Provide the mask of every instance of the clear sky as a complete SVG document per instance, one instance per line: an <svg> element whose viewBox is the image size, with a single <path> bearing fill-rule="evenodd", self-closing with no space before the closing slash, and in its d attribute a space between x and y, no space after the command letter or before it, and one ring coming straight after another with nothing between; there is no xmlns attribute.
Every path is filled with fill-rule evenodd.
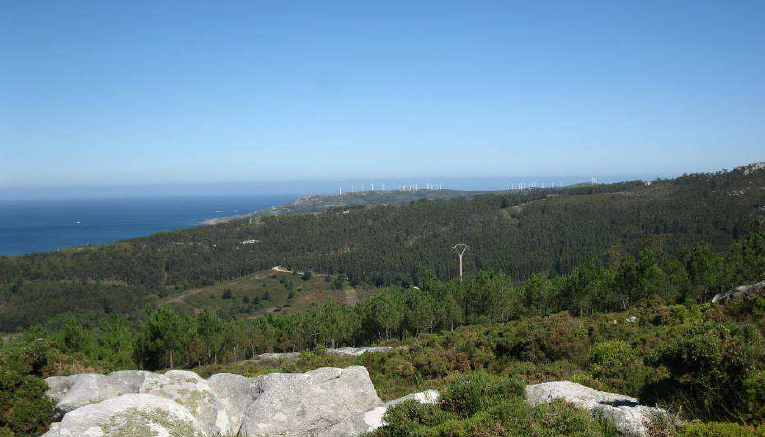
<svg viewBox="0 0 765 437"><path fill-rule="evenodd" d="M0 187L330 179L362 177L664 174L713 170L765 159L765 0L687 1L524 1L502 0L207 1L3 0L0 15Z"/></svg>

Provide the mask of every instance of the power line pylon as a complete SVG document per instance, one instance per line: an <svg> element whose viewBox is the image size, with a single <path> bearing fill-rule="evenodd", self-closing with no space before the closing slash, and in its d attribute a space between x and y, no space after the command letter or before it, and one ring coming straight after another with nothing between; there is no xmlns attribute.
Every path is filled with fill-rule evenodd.
<svg viewBox="0 0 765 437"><path fill-rule="evenodd" d="M463 256L465 252L468 248L470 246L461 243L456 245L453 248L457 254L459 259L459 269L460 281L462 281L463 275Z"/></svg>

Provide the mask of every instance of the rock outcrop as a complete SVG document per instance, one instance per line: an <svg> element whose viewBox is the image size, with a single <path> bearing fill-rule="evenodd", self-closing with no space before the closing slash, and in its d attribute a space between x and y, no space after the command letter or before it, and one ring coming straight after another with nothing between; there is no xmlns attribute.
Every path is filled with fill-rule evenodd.
<svg viewBox="0 0 765 437"><path fill-rule="evenodd" d="M56 402L55 413L58 421L44 437L84 436L89 437L155 436L180 437L202 437L223 435L254 436L325 436L330 437L355 436L382 426L382 418L389 406L407 399L413 399L423 402L435 402L439 394L434 391L416 393L386 404L380 400L365 368L359 365L346 368L321 368L302 374L270 374L252 378L229 374L217 374L206 380L189 371L169 371L163 375L142 371L120 371L108 375L86 374L48 378L48 395Z"/></svg>
<svg viewBox="0 0 765 437"><path fill-rule="evenodd" d="M765 281L756 284L740 286L726 292L720 293L714 296L712 300L713 303L725 304L735 300L753 300L759 297L765 297Z"/></svg>
<svg viewBox="0 0 765 437"><path fill-rule="evenodd" d="M356 356L359 356L365 353L378 353L387 352L398 348L381 346L379 347L353 347L331 348L324 349L323 353L327 355ZM300 356L300 352L281 352L279 353L265 353L258 355L258 358L264 360L284 360L296 358Z"/></svg>
<svg viewBox="0 0 765 437"><path fill-rule="evenodd" d="M171 401L189 414L202 424L207 434L230 434L238 429L239 424L231 420L229 413L209 384L195 373L187 371L172 370L162 375L143 371L119 371L108 375L90 374L82 374L65 377L51 377L46 380L49 387L47 395L57 402L53 413L56 419L67 418L70 412L77 411L83 407L98 404L106 400L120 399L124 396L130 394L150 395ZM109 403L110 408L114 408L115 404Z"/></svg>
<svg viewBox="0 0 765 437"><path fill-rule="evenodd" d="M557 381L526 386L526 400L532 405L537 405L559 399L573 404L594 414L600 414L613 420L618 430L624 434L634 436L647 436L647 425L655 415L663 414L663 410L645 406L639 404L637 399L622 395L595 390L576 383L565 381Z"/></svg>
<svg viewBox="0 0 765 437"><path fill-rule="evenodd" d="M267 353L259 354L258 357L259 359L268 360L273 360L292 359L296 358L300 356L300 352L280 352L282 353L276 352L278 353Z"/></svg>
<svg viewBox="0 0 765 437"><path fill-rule="evenodd" d="M374 353L387 352L395 349L392 347L386 347L382 346L380 347L360 347L356 348L352 347L347 347L331 349L332 348L325 349L325 354L330 354L352 356L359 356L365 353Z"/></svg>
<svg viewBox="0 0 765 437"><path fill-rule="evenodd" d="M322 368L302 374L272 374L259 377L255 384L255 391L258 395L248 407L245 412L240 434L244 436L259 436L282 435L296 436L335 435L330 429L383 404L380 400L365 368L357 366L344 369L332 368Z"/></svg>
<svg viewBox="0 0 765 437"><path fill-rule="evenodd" d="M439 392L432 390L416 393L385 403L380 400L365 368L359 365L346 368L321 368L301 374L270 374L252 378L230 374L216 374L206 380L189 371L169 371L163 374L141 371L121 371L107 375L87 374L47 378L48 394L56 403L55 412L58 420L43 437L211 437L224 436L351 437L383 427L383 418L388 408L408 400L431 404L438 402ZM613 419L619 431L629 435L646 436L646 422L662 410L639 405L636 399L621 395L597 391L572 382L561 381L526 386L527 401L533 405L560 399L592 412Z"/></svg>
<svg viewBox="0 0 765 437"><path fill-rule="evenodd" d="M436 404L440 397L440 393L435 390L426 390L426 391L415 393L390 401L385 404L386 408L408 400L415 400L423 404Z"/></svg>
<svg viewBox="0 0 765 437"><path fill-rule="evenodd" d="M732 170L742 172L745 176L758 171L765 170L765 162L756 162L743 166L736 167Z"/></svg>
<svg viewBox="0 0 765 437"><path fill-rule="evenodd" d="M412 394L393 400L369 410L360 415L354 415L332 426L324 435L334 437L343 437L356 436L366 432L372 431L384 425L383 417L389 408L397 404L407 400L415 400L427 404L432 404L437 402L439 397L439 392L432 390Z"/></svg>
<svg viewBox="0 0 765 437"><path fill-rule="evenodd" d="M128 394L81 407L66 414L61 422L54 423L44 437L105 437L140 436L205 437L210 435L202 424L184 407L169 399L149 394Z"/></svg>
<svg viewBox="0 0 765 437"><path fill-rule="evenodd" d="M46 394L57 402L54 412L54 419L59 420L67 413L84 406L130 393L139 393L147 372L139 371L120 371L108 375L96 374L82 374L65 377L51 377L46 380L49 388Z"/></svg>

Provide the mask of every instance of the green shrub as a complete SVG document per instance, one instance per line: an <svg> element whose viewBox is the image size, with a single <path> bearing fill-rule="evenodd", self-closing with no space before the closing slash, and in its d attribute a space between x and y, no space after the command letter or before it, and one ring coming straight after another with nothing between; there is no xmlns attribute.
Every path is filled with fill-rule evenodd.
<svg viewBox="0 0 765 437"><path fill-rule="evenodd" d="M618 435L612 422L604 418L593 419L590 413L561 401L551 403L539 405L535 410L534 432L526 435L535 436L578 436L613 436Z"/></svg>
<svg viewBox="0 0 765 437"><path fill-rule="evenodd" d="M611 389L623 394L635 395L644 384L647 371L642 361L632 347L627 342L620 340L610 340L596 344L593 348L590 359L590 371L595 379L603 383Z"/></svg>
<svg viewBox="0 0 765 437"><path fill-rule="evenodd" d="M582 329L582 320L571 317L568 313L563 312L549 317L525 319L510 325L511 328L497 333L494 339L494 352L497 357L507 358L536 363L547 363L559 360L568 360L577 363L586 362L589 347L586 330Z"/></svg>
<svg viewBox="0 0 765 437"><path fill-rule="evenodd" d="M440 406L445 410L459 415L463 417L468 417L483 409L520 396L524 393L524 384L515 378L504 378L491 375L481 372L477 372L462 376L450 384L443 393L440 400Z"/></svg>
<svg viewBox="0 0 765 437"><path fill-rule="evenodd" d="M11 341L0 345L0 437L29 437L38 436L46 431L52 418L53 403L44 395L47 388L44 378L60 372L70 373L74 370L94 371L90 368L82 366L80 359L68 357L61 353L56 344L44 338L44 334L35 328L24 334L22 339Z"/></svg>
<svg viewBox="0 0 765 437"><path fill-rule="evenodd" d="M0 369L0 436L32 437L37 436L46 431L51 419L53 403L44 395L48 385L40 378L32 375L26 375L13 371Z"/></svg>
<svg viewBox="0 0 765 437"><path fill-rule="evenodd" d="M441 378L447 376L453 369L453 361L449 360L447 353L444 349L438 346L434 346L425 348L421 350L415 350L412 361L419 374L426 378Z"/></svg>
<svg viewBox="0 0 765 437"><path fill-rule="evenodd" d="M765 427L761 427L757 429L733 423L726 423L712 422L710 423L694 423L683 426L678 433L678 437L765 437Z"/></svg>
<svg viewBox="0 0 765 437"><path fill-rule="evenodd" d="M606 433L601 425L587 412L560 401L531 408L521 397L497 404L479 412L469 418L449 420L432 427L420 427L405 435L421 437L471 437L475 436L488 437L503 437L507 436L522 437L610 437L614 434ZM389 429L386 434L381 433L377 436L396 436Z"/></svg>
<svg viewBox="0 0 765 437"><path fill-rule="evenodd" d="M752 304L752 312L754 319L761 320L765 319L765 298L759 296Z"/></svg>
<svg viewBox="0 0 765 437"><path fill-rule="evenodd" d="M384 422L390 427L390 435L401 436L407 436L412 434L419 428L423 426L434 426L445 422L455 417L453 415L440 409L437 405L431 404L424 404L414 400L407 400L388 409L384 417Z"/></svg>
<svg viewBox="0 0 765 437"><path fill-rule="evenodd" d="M743 381L743 402L745 406L746 415L753 420L763 420L765 417L765 371L762 370L752 374Z"/></svg>
<svg viewBox="0 0 765 437"><path fill-rule="evenodd" d="M384 372L389 375L396 375L400 377L407 378L414 376L418 369L413 364L402 355L397 354L384 361L383 368Z"/></svg>
<svg viewBox="0 0 765 437"><path fill-rule="evenodd" d="M659 402L672 405L694 418L709 420L729 420L753 423L765 420L765 409L759 406L749 406L749 401L762 399L762 377L757 373L765 358L765 345L761 334L751 325L709 321L691 326L670 343L660 348L649 361L654 365L667 368L668 376L643 388L640 399L649 403Z"/></svg>

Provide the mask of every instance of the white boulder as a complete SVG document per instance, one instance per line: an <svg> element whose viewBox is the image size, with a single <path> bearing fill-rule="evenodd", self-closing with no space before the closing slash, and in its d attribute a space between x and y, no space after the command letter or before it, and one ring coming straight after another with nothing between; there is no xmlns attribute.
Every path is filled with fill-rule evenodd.
<svg viewBox="0 0 765 437"><path fill-rule="evenodd" d="M125 436L190 437L230 435L245 436L281 435L288 436L351 437L373 430L383 425L382 419L388 407L408 399L429 403L437 402L439 392L431 391L417 393L386 403L380 400L365 368L359 365L346 368L321 368L302 374L272 374L251 378L229 374L215 374L206 381L193 372L173 370L163 374L141 371L121 371L107 375L87 374L47 378L48 394L56 403L57 421L44 437L121 437Z"/></svg>
<svg viewBox="0 0 765 437"><path fill-rule="evenodd" d="M402 347L398 348L383 346L377 347L352 347L330 348L324 349L323 353L329 355L354 356L359 356L365 353L376 353L387 352L396 349L404 348ZM301 354L298 352L279 352L275 353L270 353L259 354L258 358L262 360L282 360L298 358Z"/></svg>
<svg viewBox="0 0 765 437"><path fill-rule="evenodd" d="M386 403L386 407L390 407L399 403L409 400L415 400L423 404L436 404L440 397L440 393L435 390L426 390L426 391L414 393L388 402Z"/></svg>
<svg viewBox="0 0 765 437"><path fill-rule="evenodd" d="M232 422L229 413L207 382L194 372L178 370L172 370L161 375L153 373L147 373L144 381L139 389L139 393L151 394L172 400L184 407L203 424L208 434L213 435L228 435L235 434L238 429L238 423Z"/></svg>
<svg viewBox="0 0 765 437"><path fill-rule="evenodd" d="M207 383L194 372L171 370L162 375L144 371L117 371L108 375L92 374L81 374L64 377L53 377L46 379L49 389L46 394L57 403L54 409L54 419L59 420L70 412L82 407L129 394L149 394L171 400L185 408L205 426L207 432L211 434L229 434L237 431L239 423L231 419L227 411Z"/></svg>
<svg viewBox="0 0 765 437"><path fill-rule="evenodd" d="M380 347L360 347L356 348L352 347L346 347L331 349L325 349L325 354L330 354L350 356L359 356L365 353L375 353L386 352L394 349L395 348L382 346Z"/></svg>
<svg viewBox="0 0 765 437"><path fill-rule="evenodd" d="M302 374L270 374L252 378L228 374L217 374L206 380L189 371L169 371L163 374L140 371L126 371L103 375L88 374L48 378L48 395L57 402L56 409L60 422L55 423L44 437L112 437L135 436L177 437L236 436L256 437L277 435L288 437L350 437L374 430L384 425L383 417L389 408L407 400L430 404L438 403L439 393L433 390L416 393L385 403L380 400L365 367L352 366L347 368L321 368ZM636 399L618 394L602 392L569 381L559 381L526 386L526 397L531 406L560 399L596 414L600 414L613 420L621 433L645 437L647 433L646 423L664 410L640 405Z"/></svg>
<svg viewBox="0 0 765 437"><path fill-rule="evenodd" d="M366 368L359 366L352 366L345 369L331 368L321 368L302 374L270 374L257 378L255 389L258 395L245 411L243 423L239 432L240 436L267 436L271 435L292 436L313 436L336 435L330 428L382 405L372 384Z"/></svg>
<svg viewBox="0 0 765 437"><path fill-rule="evenodd" d="M765 281L749 285L740 286L728 291L715 295L712 300L713 303L725 304L735 300L753 300L759 297L765 296Z"/></svg>
<svg viewBox="0 0 765 437"><path fill-rule="evenodd" d="M623 434L642 437L647 436L647 425L654 417L665 413L661 409L640 405L637 399L622 395L595 390L570 381L557 381L526 386L525 392L527 401L533 406L559 399L573 404L594 414L600 414L613 420L618 430Z"/></svg>
<svg viewBox="0 0 765 437"><path fill-rule="evenodd" d="M80 374L63 377L58 376L47 378L46 382L49 388L46 394L55 401L54 417L57 421L67 413L83 406L131 393L139 393L147 372L141 371L120 371L108 375L94 374Z"/></svg>
<svg viewBox="0 0 765 437"><path fill-rule="evenodd" d="M244 414L246 409L254 400L257 396L257 378L249 378L239 375L223 373L213 375L206 381L227 413L231 424L231 435L235 435L238 431L244 419Z"/></svg>
<svg viewBox="0 0 765 437"><path fill-rule="evenodd" d="M61 422L54 423L51 428L43 437L114 437L118 436L165 437L205 437L209 436L204 427L186 408L168 399L148 394L128 394L94 404L81 407L66 414Z"/></svg>
<svg viewBox="0 0 765 437"><path fill-rule="evenodd" d="M284 353L265 353L258 355L258 358L266 360L274 360L291 359L296 358L300 356L300 352L288 352Z"/></svg>
<svg viewBox="0 0 765 437"><path fill-rule="evenodd" d="M434 390L428 390L412 394L387 402L382 406L378 406L360 415L352 416L331 427L324 435L332 437L341 437L354 436L373 431L385 425L383 418L389 408L402 402L409 400L414 400L426 404L436 404L439 398L439 392Z"/></svg>

